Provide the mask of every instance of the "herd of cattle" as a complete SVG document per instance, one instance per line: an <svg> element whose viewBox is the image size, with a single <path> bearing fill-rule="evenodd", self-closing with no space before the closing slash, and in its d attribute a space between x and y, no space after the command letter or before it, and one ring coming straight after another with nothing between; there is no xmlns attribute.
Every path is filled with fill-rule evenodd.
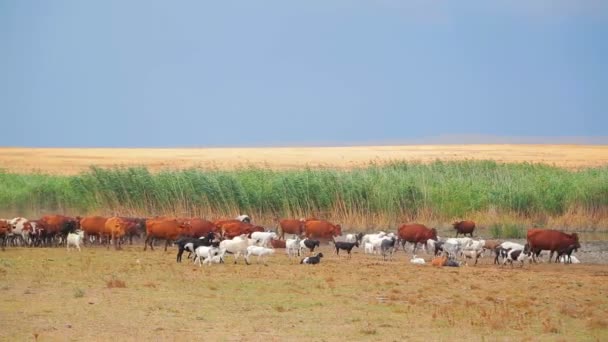
<svg viewBox="0 0 608 342"><path fill-rule="evenodd" d="M494 255L494 263L501 264L519 262L522 266L526 260L535 261L542 251L550 251L549 262L553 259L553 254L557 252L556 262L579 262L571 253L581 247L576 233L570 234L555 230L539 229L528 229L526 245L508 241L472 239L476 224L471 221L460 221L453 224L457 237L444 239L438 237L436 230L417 223L403 224L395 233L353 234L342 235L341 226L317 218L279 220L276 231L271 231L252 223L249 216L241 215L233 219L210 221L199 218L189 218L185 219L162 217L147 218L90 216L81 218L58 215L48 215L36 220L31 220L21 217L10 219L0 219L0 241L3 251L7 245L37 247L67 245L68 251L72 245L80 250L80 246L87 243L113 245L118 250L127 240L131 245L134 237L145 237L144 250L149 247L153 250L156 240L165 240L165 251L171 242L178 247L177 262L181 261L183 252L188 251L195 263L201 264L223 263L227 254L233 255L235 264L241 256L248 265L251 256L257 256L259 262L263 262L278 249L284 249L289 257L302 256L305 250L312 254L322 241L332 241L337 255L343 250L350 256L353 248L362 247L366 254L381 254L384 260L391 259L400 246L406 252L406 243L412 244L413 257L409 261L414 264L424 264L425 260L414 255L419 245L435 257L430 263L437 266L457 266L468 263L468 258L476 262L488 250ZM318 264L324 255L320 253L302 258L301 263ZM290 234L294 237L285 239L285 234Z"/></svg>

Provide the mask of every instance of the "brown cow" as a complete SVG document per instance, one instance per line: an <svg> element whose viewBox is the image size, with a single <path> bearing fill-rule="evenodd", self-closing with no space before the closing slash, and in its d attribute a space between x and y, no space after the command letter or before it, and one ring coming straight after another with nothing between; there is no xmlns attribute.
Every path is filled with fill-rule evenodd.
<svg viewBox="0 0 608 342"><path fill-rule="evenodd" d="M220 227L220 231L223 238L227 239L231 239L237 236L244 234L248 235L250 237L253 232L261 232L265 231L263 227L254 225L249 223L243 222L236 220L232 222L223 223Z"/></svg>
<svg viewBox="0 0 608 342"><path fill-rule="evenodd" d="M137 223L128 219L120 217L111 217L106 220L105 225L104 234L110 234L110 244L114 244L115 249L121 249L122 239L128 232L130 232L131 228L137 224ZM108 246L109 249L109 243Z"/></svg>
<svg viewBox="0 0 608 342"><path fill-rule="evenodd" d="M285 239L284 238L285 233L292 234L299 236L303 233L306 220L302 219L281 219L279 222L280 231L280 235L281 239Z"/></svg>
<svg viewBox="0 0 608 342"><path fill-rule="evenodd" d="M166 240L165 248L165 252L170 242L178 238L184 231L184 224L179 222L176 218L154 218L152 219L147 219L146 224L146 234L147 234L144 247L144 252L149 244L152 251L155 239L162 239Z"/></svg>
<svg viewBox="0 0 608 342"><path fill-rule="evenodd" d="M67 237L67 234L76 230L80 228L80 218L78 217L75 218L62 215L48 215L41 218L40 221L44 229L43 234L43 239L45 239L48 245L54 237L59 236L64 238ZM57 241L56 245L58 245L58 241Z"/></svg>
<svg viewBox="0 0 608 342"><path fill-rule="evenodd" d="M272 247L275 248L286 248L286 241L284 240L279 240L271 239L270 242Z"/></svg>
<svg viewBox="0 0 608 342"><path fill-rule="evenodd" d="M307 238L323 238L330 239L337 236L341 236L342 234L340 225L335 225L329 222L320 220L308 220L304 222L304 233Z"/></svg>
<svg viewBox="0 0 608 342"><path fill-rule="evenodd" d="M471 221L457 221L452 224L453 226L456 231L456 236L457 238L459 234L463 234L465 237L468 233L471 237L473 237L473 233L475 229L475 222Z"/></svg>
<svg viewBox="0 0 608 342"><path fill-rule="evenodd" d="M107 218L100 216L88 216L80 219L80 228L84 231L85 235L84 243L86 246L86 236L95 236L98 240L100 244L104 235L109 236L109 234L105 234L105 225Z"/></svg>
<svg viewBox="0 0 608 342"><path fill-rule="evenodd" d="M204 219L198 218L193 218L184 220L184 224L185 228L183 234L183 236L195 238L199 238L205 236L210 232L219 233L220 230L214 223Z"/></svg>
<svg viewBox="0 0 608 342"><path fill-rule="evenodd" d="M0 246L3 251L5 250L6 243L8 235L12 232L12 225L6 220L0 220L0 237L1 241L0 242Z"/></svg>
<svg viewBox="0 0 608 342"><path fill-rule="evenodd" d="M402 242L402 246L404 246L406 242L414 243L413 253L415 253L417 245L420 243L425 244L429 239L437 241L437 233L435 228L430 229L421 224L413 223L411 224L404 224L398 228L397 233Z"/></svg>
<svg viewBox="0 0 608 342"><path fill-rule="evenodd" d="M536 261L535 259L542 250L550 250L549 262L551 262L553 253L567 248L573 244L577 250L580 246L578 235L575 233L569 234L555 230L533 229L528 229L527 236L527 240L529 247L533 254L533 260Z"/></svg>

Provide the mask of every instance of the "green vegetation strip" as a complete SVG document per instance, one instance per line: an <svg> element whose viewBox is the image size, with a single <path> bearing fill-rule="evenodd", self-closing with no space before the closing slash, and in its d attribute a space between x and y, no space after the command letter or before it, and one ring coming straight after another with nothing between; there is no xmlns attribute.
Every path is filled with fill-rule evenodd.
<svg viewBox="0 0 608 342"><path fill-rule="evenodd" d="M608 167L594 168L575 171L539 164L502 164L491 161L472 161L444 162L438 161L430 164L399 162L380 165L372 164L350 170L309 168L298 170L275 170L252 167L229 171L225 170L204 171L195 169L165 171L153 173L145 168L124 168L104 169L93 167L88 171L75 176L64 176L40 174L19 174L0 172L0 205L6 210L18 212L60 210L74 210L83 213L104 210L130 210L148 213L152 215L180 211L222 213L232 212L253 213L279 217L324 213L340 215L360 212L366 215L398 220L403 217L415 217L422 210L431 211L439 218L465 217L469 213L493 210L525 216L542 215L562 215L570 208L576 207L592 214L605 212L608 205Z"/></svg>

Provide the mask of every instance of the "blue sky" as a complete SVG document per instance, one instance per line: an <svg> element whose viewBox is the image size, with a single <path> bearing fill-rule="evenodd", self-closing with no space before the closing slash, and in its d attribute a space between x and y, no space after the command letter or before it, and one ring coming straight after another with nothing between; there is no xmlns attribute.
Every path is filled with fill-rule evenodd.
<svg viewBox="0 0 608 342"><path fill-rule="evenodd" d="M569 137L608 137L608 2L549 0L511 1L169 1L52 1L0 0L0 111L3 123L0 146L106 147L173 147L380 144L417 142L447 136L455 142L466 136L547 137L547 141Z"/></svg>

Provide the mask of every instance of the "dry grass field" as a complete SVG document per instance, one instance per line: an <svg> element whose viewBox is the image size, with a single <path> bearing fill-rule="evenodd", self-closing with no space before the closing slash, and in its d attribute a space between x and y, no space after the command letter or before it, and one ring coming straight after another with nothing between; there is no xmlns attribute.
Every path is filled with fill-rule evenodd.
<svg viewBox="0 0 608 342"><path fill-rule="evenodd" d="M87 169L91 165L106 167L118 165L128 166L141 165L146 166L152 170L188 168L192 167L230 169L250 165L280 169L323 166L341 168L348 168L372 162L384 162L398 160L429 162L437 160L494 160L500 162L525 162L544 163L572 169L608 164L608 146L588 145L489 145L426 145L392 146L326 147L243 148L180 148L176 149L90 148L0 148L0 168L13 172L26 172L39 171L55 174L74 174Z"/></svg>
<svg viewBox="0 0 608 342"><path fill-rule="evenodd" d="M608 267L601 265L568 265L542 264L515 268L491 266L487 257L477 267L443 268L411 265L401 250L393 262L386 262L357 250L351 260L336 257L328 247L323 247L326 257L319 266L301 265L285 256L281 250L265 265L232 264L231 257L226 264L198 267L186 261L180 265L175 262L175 250L145 252L139 246L117 251L96 247L69 253L63 248L9 248L0 254L0 341L54 341L58 340L105 341L179 340L252 341L346 341L350 340L427 341L606 341L608 337Z"/></svg>

